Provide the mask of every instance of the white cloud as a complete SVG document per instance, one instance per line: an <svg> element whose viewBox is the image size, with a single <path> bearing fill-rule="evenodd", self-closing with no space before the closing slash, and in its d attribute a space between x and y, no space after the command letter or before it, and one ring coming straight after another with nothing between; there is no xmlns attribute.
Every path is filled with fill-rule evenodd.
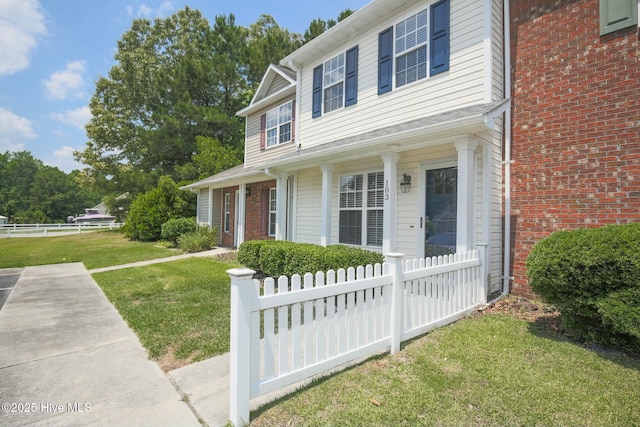
<svg viewBox="0 0 640 427"><path fill-rule="evenodd" d="M20 151L24 149L24 141L27 139L31 139L37 136L33 129L32 124L28 119L19 116L6 109L0 108L0 152L11 151Z"/></svg>
<svg viewBox="0 0 640 427"><path fill-rule="evenodd" d="M0 5L0 50L0 75L7 75L28 68L30 61L29 52L36 47L39 36L45 35L47 31L44 17L40 3L36 0L1 0Z"/></svg>
<svg viewBox="0 0 640 427"><path fill-rule="evenodd" d="M83 74L85 70L86 62L81 60L69 62L64 70L55 72L46 80L42 82L45 87L45 93L48 98L54 99L63 100L70 96L77 98L84 97L83 87L85 86Z"/></svg>
<svg viewBox="0 0 640 427"><path fill-rule="evenodd" d="M43 161L47 165L58 168L66 173L70 173L73 169L82 169L83 165L75 160L73 154L76 149L72 147L68 146L63 146L55 151Z"/></svg>
<svg viewBox="0 0 640 427"><path fill-rule="evenodd" d="M157 8L153 8L145 3L139 4L137 6L131 5L127 5L125 9L128 15L137 18L149 18L155 16L157 17L164 16L171 12L174 8L172 2L168 0L164 0Z"/></svg>
<svg viewBox="0 0 640 427"><path fill-rule="evenodd" d="M73 110L69 110L61 113L51 113L50 117L56 120L58 120L66 124L71 125L81 130L85 130L84 126L88 123L92 116L89 106L85 106Z"/></svg>

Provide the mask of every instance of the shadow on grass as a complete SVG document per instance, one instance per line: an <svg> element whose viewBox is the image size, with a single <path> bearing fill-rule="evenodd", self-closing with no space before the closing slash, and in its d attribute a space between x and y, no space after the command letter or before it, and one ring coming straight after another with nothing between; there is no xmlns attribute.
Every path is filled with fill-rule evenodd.
<svg viewBox="0 0 640 427"><path fill-rule="evenodd" d="M586 341L577 334L563 327L563 321L561 313L554 316L540 317L529 323L529 331L536 336L547 339L570 344L582 348L595 354L604 359L617 364L623 367L640 371L640 354L631 350L612 347L606 347L592 341Z"/></svg>

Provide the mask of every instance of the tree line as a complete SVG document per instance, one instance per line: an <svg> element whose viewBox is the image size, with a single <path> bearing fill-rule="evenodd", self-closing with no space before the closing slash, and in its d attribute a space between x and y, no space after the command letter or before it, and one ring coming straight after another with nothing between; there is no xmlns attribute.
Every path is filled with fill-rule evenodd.
<svg viewBox="0 0 640 427"><path fill-rule="evenodd" d="M314 19L303 34L294 33L278 25L273 16L263 15L249 27L237 26L234 15L218 15L210 22L197 10L186 7L171 16L154 20L136 19L117 43L114 65L105 76L99 77L89 105L92 117L86 128L88 139L84 149L74 152L75 159L88 167L68 174L43 164L28 152L6 153L0 157L0 213L15 222L49 222L60 221L104 200L112 211L125 212L135 196L155 188L161 177L168 177L177 184L189 183L223 171L242 162L244 155L244 122L235 113L249 104L267 68L353 13L347 8L334 20Z"/></svg>

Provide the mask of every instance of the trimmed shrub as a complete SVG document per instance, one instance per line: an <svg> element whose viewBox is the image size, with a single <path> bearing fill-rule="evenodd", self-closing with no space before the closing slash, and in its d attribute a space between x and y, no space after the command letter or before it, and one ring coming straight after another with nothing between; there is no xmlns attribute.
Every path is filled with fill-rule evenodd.
<svg viewBox="0 0 640 427"><path fill-rule="evenodd" d="M295 274L315 273L319 271L335 270L339 269L383 262L383 256L379 253L342 245L333 245L325 248L319 245L283 241L263 240L261 241L248 241L240 245L237 258L239 262L247 267L261 272L269 276L276 277L282 275L291 276Z"/></svg>
<svg viewBox="0 0 640 427"><path fill-rule="evenodd" d="M624 299L631 295L635 295L640 286L640 223L623 225L611 225L596 229L580 229L572 231L559 231L539 241L533 248L526 262L529 281L533 291L545 300L560 309L565 327L577 333L586 340L592 340L607 345L636 345L632 330L624 326L633 321L625 318L633 312L630 302Z"/></svg>
<svg viewBox="0 0 640 427"><path fill-rule="evenodd" d="M266 274L266 275L275 277L284 274L288 250L291 250L292 242L284 241L276 241L270 240L269 243L263 244L260 249L259 256L259 270Z"/></svg>
<svg viewBox="0 0 640 427"><path fill-rule="evenodd" d="M253 240L244 242L238 247L237 258L238 262L242 264L246 267L255 270L260 270L260 250L265 243L270 242L267 240Z"/></svg>
<svg viewBox="0 0 640 427"><path fill-rule="evenodd" d="M197 225L195 218L173 218L162 224L161 231L161 238L171 243L175 246L177 246L178 238L184 234L196 231Z"/></svg>

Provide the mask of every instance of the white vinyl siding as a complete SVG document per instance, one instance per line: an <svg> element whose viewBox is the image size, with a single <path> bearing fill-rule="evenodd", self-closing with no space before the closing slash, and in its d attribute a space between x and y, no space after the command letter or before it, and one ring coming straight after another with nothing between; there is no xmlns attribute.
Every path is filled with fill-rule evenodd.
<svg viewBox="0 0 640 427"><path fill-rule="evenodd" d="M296 205L295 209L296 213L295 229L296 241L303 243L307 243L320 244L321 225L320 223L322 180L322 176L320 168L304 169L298 172L297 181Z"/></svg>
<svg viewBox="0 0 640 427"><path fill-rule="evenodd" d="M418 6L402 10L369 31L341 46L336 46L336 50L322 59L329 60L349 46L359 45L358 103L346 115L346 111L311 119L313 83L313 66L303 67L301 87L302 101L300 121L301 141L304 149L337 139L364 133L371 130L450 110L484 102L485 79L483 49L483 11L482 2L451 2L451 21L450 68L448 72L404 87L397 88L381 97L377 94L378 35L380 31L396 24L399 19L404 19L429 7L430 2L420 2Z"/></svg>

